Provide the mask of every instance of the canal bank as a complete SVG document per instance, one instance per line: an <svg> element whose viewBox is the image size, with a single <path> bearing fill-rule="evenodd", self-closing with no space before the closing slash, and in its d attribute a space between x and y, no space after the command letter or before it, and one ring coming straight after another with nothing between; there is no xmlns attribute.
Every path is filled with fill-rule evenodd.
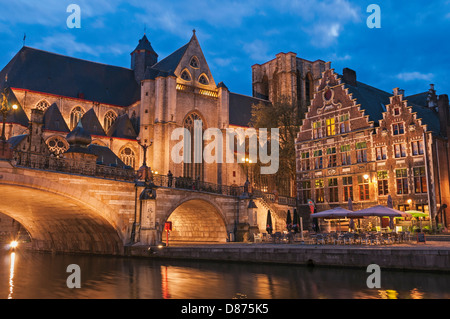
<svg viewBox="0 0 450 319"><path fill-rule="evenodd" d="M392 246L357 246L282 244L253 244L233 243L209 245L189 245L166 247L130 246L125 248L126 256L166 259L199 260L253 263L286 264L310 266L353 267L366 267L371 264L377 264L383 269L389 269L419 271L431 271L450 272L450 242L433 242L425 244L408 244Z"/></svg>

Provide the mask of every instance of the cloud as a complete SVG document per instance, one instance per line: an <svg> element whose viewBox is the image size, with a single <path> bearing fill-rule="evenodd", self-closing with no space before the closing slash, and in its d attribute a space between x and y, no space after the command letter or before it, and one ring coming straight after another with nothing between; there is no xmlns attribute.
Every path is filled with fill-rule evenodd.
<svg viewBox="0 0 450 319"><path fill-rule="evenodd" d="M133 48L127 45L121 44L110 44L105 46L88 44L77 41L77 40L73 34L60 33L50 36L43 37L41 41L34 44L35 47L52 52L57 52L71 56L78 54L85 54L96 57L103 55L101 54L122 55L131 52Z"/></svg>
<svg viewBox="0 0 450 319"><path fill-rule="evenodd" d="M267 43L260 40L255 40L252 42L244 43L243 46L243 50L249 55L250 59L254 60L255 61L263 61L265 62L271 59L271 57L268 53L269 48Z"/></svg>
<svg viewBox="0 0 450 319"><path fill-rule="evenodd" d="M419 80L430 81L434 78L434 74L430 73L426 73L414 72L405 72L397 75L397 78L404 81L410 81Z"/></svg>

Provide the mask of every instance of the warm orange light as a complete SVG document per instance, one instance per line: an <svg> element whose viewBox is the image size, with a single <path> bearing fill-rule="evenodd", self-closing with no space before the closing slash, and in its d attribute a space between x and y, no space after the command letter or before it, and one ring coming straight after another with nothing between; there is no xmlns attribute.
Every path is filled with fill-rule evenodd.
<svg viewBox="0 0 450 319"><path fill-rule="evenodd" d="M15 104L11 107L15 110L19 109L17 108L19 107Z"/></svg>
<svg viewBox="0 0 450 319"><path fill-rule="evenodd" d="M12 248L16 248L18 246L18 242L17 241L13 241L10 243L10 247Z"/></svg>

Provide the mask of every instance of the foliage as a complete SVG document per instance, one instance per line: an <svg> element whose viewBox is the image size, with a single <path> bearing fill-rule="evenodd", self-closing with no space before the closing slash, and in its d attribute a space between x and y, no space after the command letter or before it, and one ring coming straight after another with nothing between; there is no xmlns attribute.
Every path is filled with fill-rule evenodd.
<svg viewBox="0 0 450 319"><path fill-rule="evenodd" d="M261 103L252 106L252 117L249 125L257 129L266 128L268 129L279 128L280 137L279 162L279 170L274 176L277 187L285 184L287 179L295 180L296 172L296 163L295 140L297 136L301 122L300 118L297 114L297 105L284 97L273 104ZM259 167L262 164L258 163L253 167L255 175L260 171Z"/></svg>

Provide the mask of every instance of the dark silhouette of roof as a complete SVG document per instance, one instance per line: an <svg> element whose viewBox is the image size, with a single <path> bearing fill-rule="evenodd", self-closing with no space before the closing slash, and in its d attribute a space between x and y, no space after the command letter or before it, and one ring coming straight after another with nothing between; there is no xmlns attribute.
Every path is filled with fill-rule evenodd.
<svg viewBox="0 0 450 319"><path fill-rule="evenodd" d="M148 39L145 34L144 34L143 38L140 40L138 45L133 52L143 50L151 52L153 54L155 54L158 58L158 55L154 50L151 45L150 41Z"/></svg>
<svg viewBox="0 0 450 319"><path fill-rule="evenodd" d="M252 116L252 106L261 103L270 103L270 102L256 98L235 93L230 92L229 97L229 124L234 125L248 127Z"/></svg>
<svg viewBox="0 0 450 319"><path fill-rule="evenodd" d="M169 73L173 73L179 64L187 49L190 43L190 42L185 45L174 52L156 64L151 68L156 69L161 71L165 71Z"/></svg>
<svg viewBox="0 0 450 319"><path fill-rule="evenodd" d="M43 120L44 122L44 130L54 131L58 132L69 133L70 131L58 107L54 102L49 108L45 111Z"/></svg>
<svg viewBox="0 0 450 319"><path fill-rule="evenodd" d="M127 166L121 161L119 157L115 155L113 151L111 151L108 147L95 144L91 144L88 148L91 154L97 155L97 164L102 165L119 167L120 168L126 168Z"/></svg>
<svg viewBox="0 0 450 319"><path fill-rule="evenodd" d="M129 139L136 139L137 135L128 114L124 114L120 116L119 116L108 131L106 136L113 137Z"/></svg>
<svg viewBox="0 0 450 319"><path fill-rule="evenodd" d="M10 111L6 118L6 123L18 124L23 126L28 127L29 123L29 119L26 114L21 105L17 99L13 91L9 88L7 90L7 98L10 105L17 105L17 109L16 110L12 109ZM8 83L9 85L9 80Z"/></svg>
<svg viewBox="0 0 450 319"><path fill-rule="evenodd" d="M79 98L91 101L120 106L128 106L140 100L140 87L136 81L133 70L79 59L48 52L24 46L5 67L0 73L0 87L4 87L6 74L8 81L8 85L13 88L17 88L75 98Z"/></svg>
<svg viewBox="0 0 450 319"><path fill-rule="evenodd" d="M104 131L102 126L98 119L98 118L93 108L90 109L90 110L85 113L81 119L82 124L84 129L88 131L91 135L102 136L106 136L105 131Z"/></svg>

